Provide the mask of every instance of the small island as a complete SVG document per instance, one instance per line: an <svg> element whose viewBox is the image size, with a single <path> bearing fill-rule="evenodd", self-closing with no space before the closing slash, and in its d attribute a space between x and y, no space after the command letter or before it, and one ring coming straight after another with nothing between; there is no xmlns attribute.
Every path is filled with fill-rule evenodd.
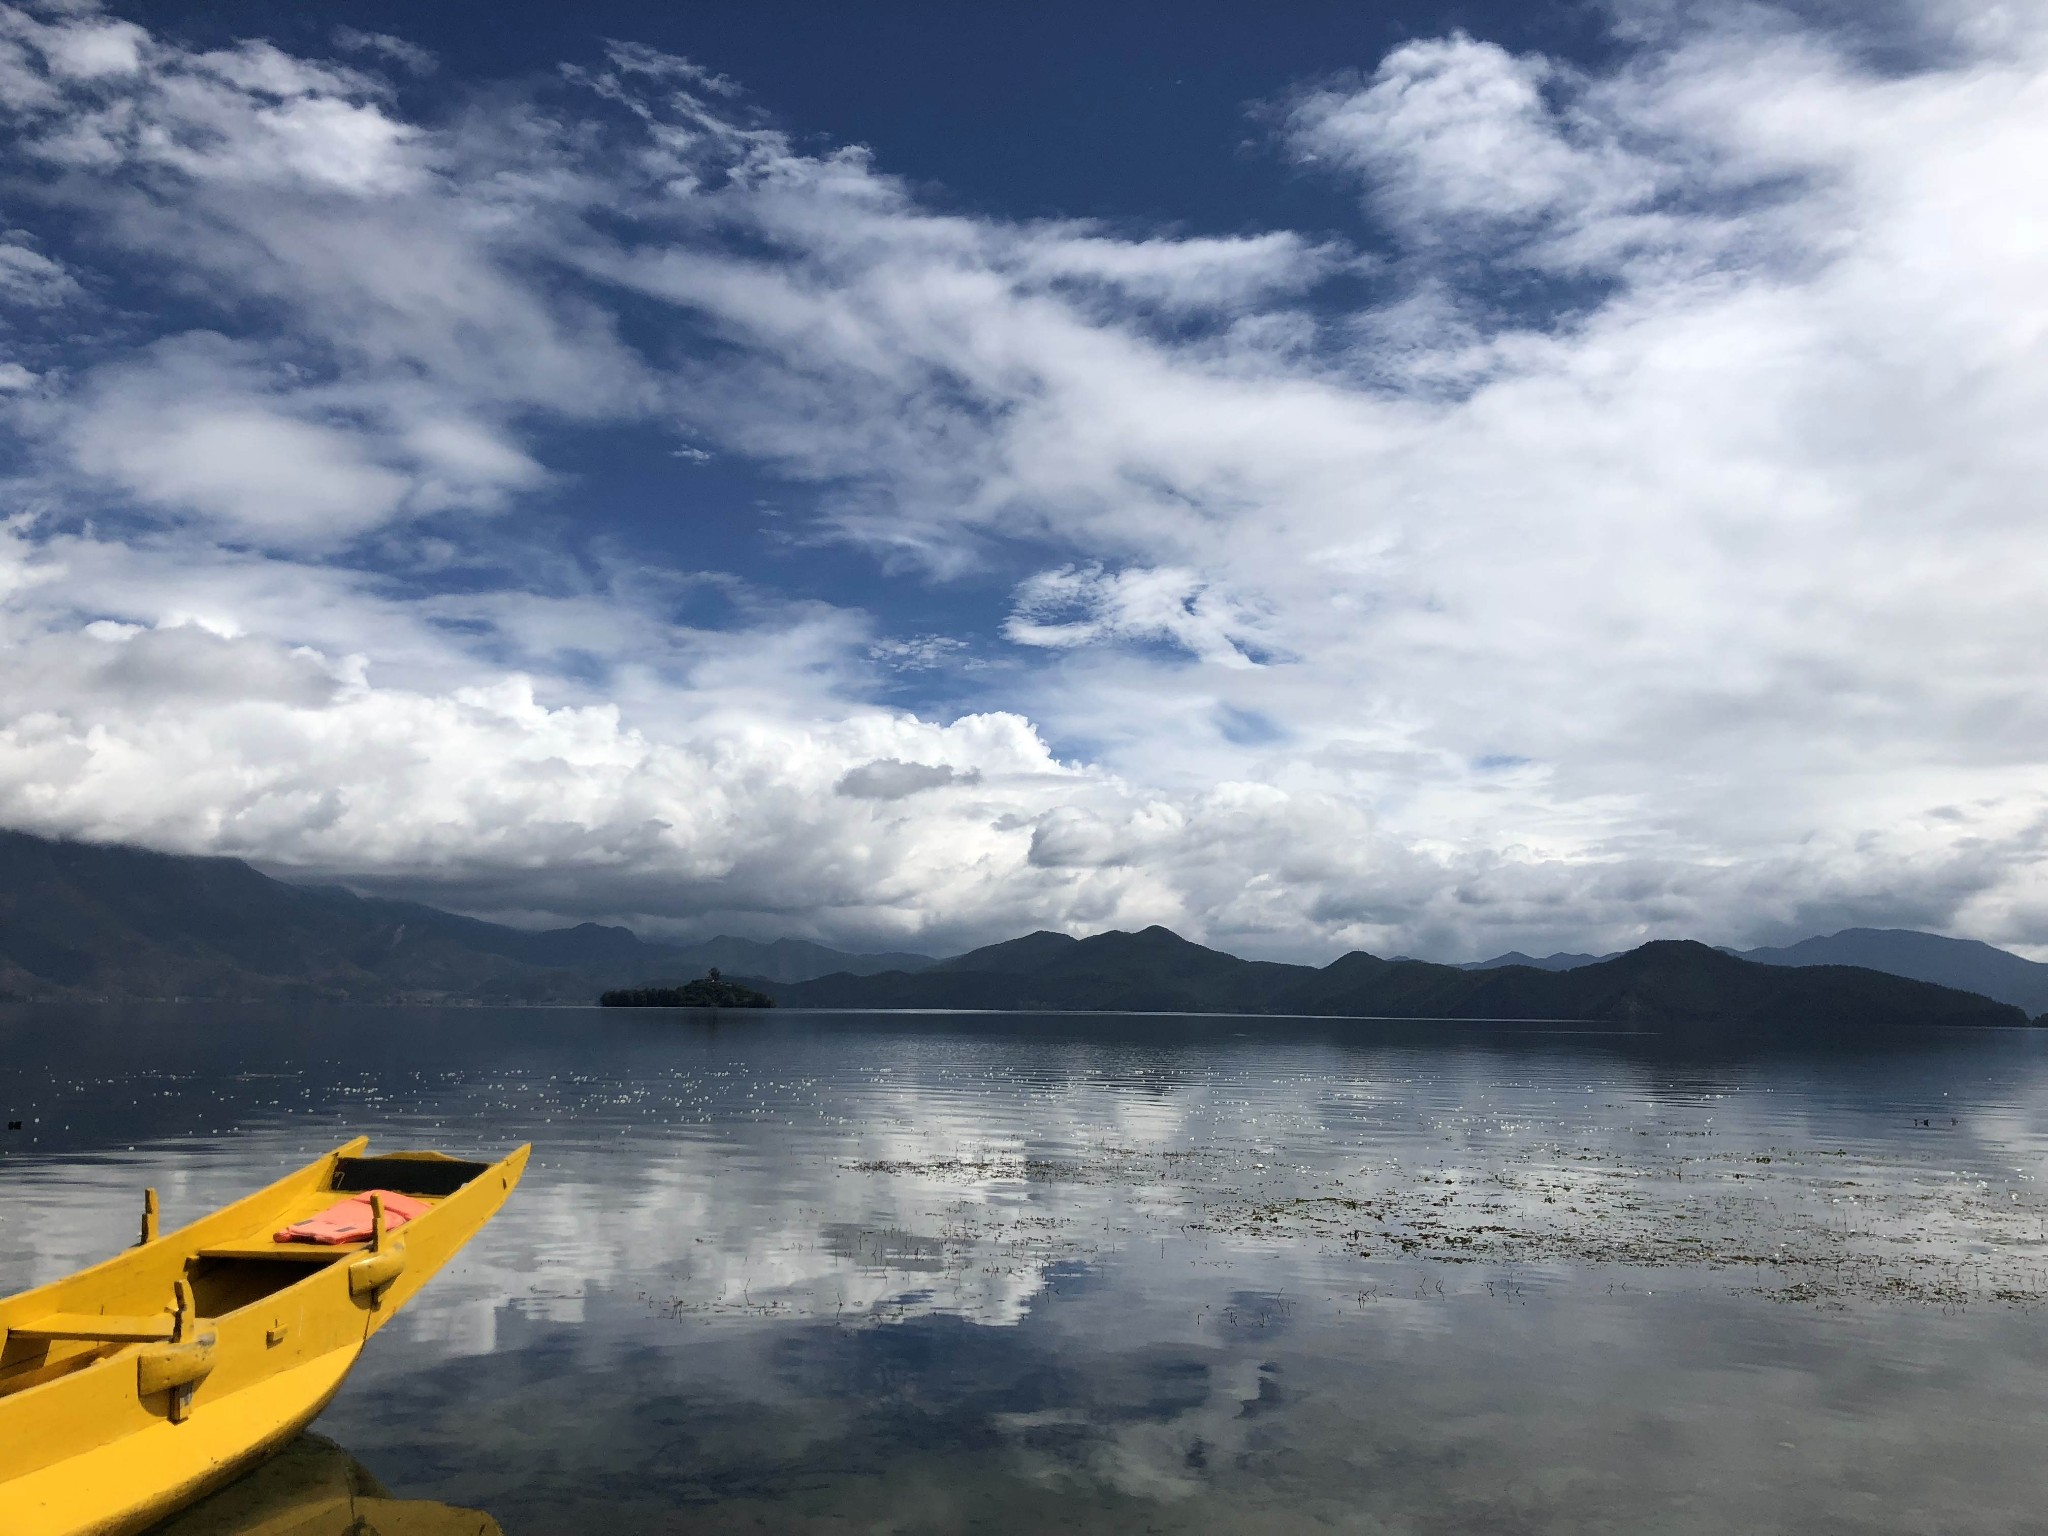
<svg viewBox="0 0 2048 1536"><path fill-rule="evenodd" d="M773 1008L775 1000L767 994L722 978L716 967L709 969L707 976L678 987L645 987L608 990L601 994L598 1004L605 1007L691 1008Z"/></svg>

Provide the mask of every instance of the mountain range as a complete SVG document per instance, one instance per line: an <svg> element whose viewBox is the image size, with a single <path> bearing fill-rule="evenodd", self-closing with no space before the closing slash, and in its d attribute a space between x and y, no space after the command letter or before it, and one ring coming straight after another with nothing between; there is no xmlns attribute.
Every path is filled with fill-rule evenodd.
<svg viewBox="0 0 2048 1536"><path fill-rule="evenodd" d="M855 954L792 938L765 942L723 936L685 946L647 942L623 927L586 924L538 932L468 918L416 903L361 896L338 886L301 886L272 879L238 859L168 855L130 847L51 840L17 832L0 832L0 998L113 997L587 1003L610 986L680 984L713 967L784 983L832 972L917 969L932 959L911 953Z"/></svg>
<svg viewBox="0 0 2048 1536"><path fill-rule="evenodd" d="M1784 946L1722 951L1761 964L1795 967L1828 965L1860 967L1976 993L2018 1006L2034 1017L2048 1012L2048 964L2030 961L1980 941L1951 938L1912 930L1858 927ZM1511 951L1491 959L1466 963L1462 968L1472 970L1525 966L1551 971L1567 971L1612 960L1617 956L1557 952L1542 959Z"/></svg>
<svg viewBox="0 0 2048 1536"><path fill-rule="evenodd" d="M606 988L681 985L712 968L772 991L785 1006L1089 1009L1568 1019L1639 1022L1713 1018L1764 1023L1805 1020L2017 1023L2048 1010L2048 968L1983 944L1900 930L1857 929L1787 947L1738 953L1667 940L1616 956L1506 956L1462 967L1352 953L1322 967L1247 960L1189 942L1163 928L1079 938L1044 931L944 960L907 952L858 954L799 939L716 938L685 944L650 942L625 928L591 923L536 932L454 914L421 904L275 880L238 859L184 856L0 831L0 999L87 998L325 999L364 1002L589 1003Z"/></svg>
<svg viewBox="0 0 2048 1536"><path fill-rule="evenodd" d="M1413 1018L1600 1022L1635 1027L1674 1025L1881 1027L1908 1024L2024 1025L2024 1010L1972 993L1864 968L1832 965L1778 966L1747 960L1692 941L1656 941L1610 959L1559 971L1514 965L1476 969L1352 952L1322 967L1242 960L1154 926L1137 933L1110 932L1082 939L1045 931L945 960L916 972L829 976L779 989L783 1006L1023 1010L1114 1010Z"/></svg>
<svg viewBox="0 0 2048 1536"><path fill-rule="evenodd" d="M1534 957L1519 951L1511 951L1482 961L1462 962L1459 968L1469 970L1484 970L1520 966L1550 971L1566 971L1616 958L1618 952L1601 955L1582 953L1557 952L1545 957Z"/></svg>

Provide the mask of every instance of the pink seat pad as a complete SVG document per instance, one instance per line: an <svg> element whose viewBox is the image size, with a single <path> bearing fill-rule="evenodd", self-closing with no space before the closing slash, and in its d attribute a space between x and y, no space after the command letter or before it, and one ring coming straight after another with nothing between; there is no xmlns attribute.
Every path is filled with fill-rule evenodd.
<svg viewBox="0 0 2048 1536"><path fill-rule="evenodd" d="M431 1208L429 1202L386 1190L379 1190L353 1195L306 1219L275 1233L275 1241L338 1244L368 1240L373 1233L373 1215L370 1198L373 1193L381 1198L386 1216L386 1231L394 1231Z"/></svg>

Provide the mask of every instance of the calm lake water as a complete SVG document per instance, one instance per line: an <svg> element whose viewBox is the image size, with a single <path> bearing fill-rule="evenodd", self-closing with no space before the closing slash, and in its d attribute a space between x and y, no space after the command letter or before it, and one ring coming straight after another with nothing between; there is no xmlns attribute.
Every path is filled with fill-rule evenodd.
<svg viewBox="0 0 2048 1536"><path fill-rule="evenodd" d="M131 1242L143 1185L160 1187L167 1226L192 1218L350 1136L494 1155L530 1139L534 1163L504 1212L378 1337L317 1429L395 1497L486 1510L512 1536L695 1532L2037 1532L2048 1519L2048 1040L2033 1032L1928 1032L1849 1047L1304 1021L776 1014L719 1021L597 1010L265 1010L168 1007L0 1013L0 1110L27 1123L0 1140L0 1295L58 1276Z"/></svg>

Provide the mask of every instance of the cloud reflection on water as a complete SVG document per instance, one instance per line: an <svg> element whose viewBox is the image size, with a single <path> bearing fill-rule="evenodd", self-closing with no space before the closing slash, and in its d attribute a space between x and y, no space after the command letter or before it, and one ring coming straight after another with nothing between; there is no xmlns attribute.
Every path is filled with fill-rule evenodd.
<svg viewBox="0 0 2048 1536"><path fill-rule="evenodd" d="M1830 1220L1846 1178L1856 1199L1933 1197L1932 1237L1855 1219L1896 1250L1979 1241L2023 1258L2047 1139L2040 1044L2019 1034L1924 1036L1909 1045L1690 1053L1670 1042L1452 1037L1234 1021L774 1019L735 1029L581 1013L255 1015L212 1036L87 1019L5 1079L73 1129L0 1165L0 1288L62 1272L127 1241L140 1184L162 1186L172 1220L209 1208L358 1127L382 1143L537 1146L519 1197L380 1337L322 1424L402 1491L490 1509L512 1531L839 1531L868 1522L909 1530L1292 1530L1371 1519L1390 1529L1669 1530L2005 1530L2045 1492L2026 1443L2047 1356L2032 1307L1767 1301L1755 1272L1598 1263L1562 1250L1472 1264L1372 1243L1367 1257L1297 1221L1225 1221L1227 1214L1374 1188L1447 1204L1441 1221L1529 1229L1623 1173L1628 1222L1710 1214L1713 1200L1739 1198L1758 1232ZM114 1074L105 1027L166 1070L145 1093L129 1059ZM1947 1101L1955 1127L1916 1126Z"/></svg>

